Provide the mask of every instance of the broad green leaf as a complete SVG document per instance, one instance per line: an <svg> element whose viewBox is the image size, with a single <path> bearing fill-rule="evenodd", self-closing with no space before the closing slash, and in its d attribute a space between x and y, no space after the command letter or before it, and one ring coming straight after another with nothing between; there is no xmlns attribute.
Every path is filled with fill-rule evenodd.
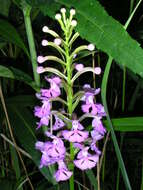
<svg viewBox="0 0 143 190"><path fill-rule="evenodd" d="M36 123L35 118L34 118L32 113L26 108L25 108L18 106L17 107L13 105L14 106L8 106L8 112L10 120L14 133L22 147L26 150L27 154L28 152L32 158L32 159L37 166L38 167L39 167L40 161L40 154L35 148L35 143L37 140L35 134L35 127ZM55 180L53 178L52 172L50 168L43 168L41 169L40 170L43 175L44 175L47 180L53 184L56 184Z"/></svg>
<svg viewBox="0 0 143 190"><path fill-rule="evenodd" d="M127 118L116 118L111 120L114 127L115 132L116 131L125 132L136 132L143 131L143 117L131 117ZM107 120L105 120L104 123L108 130L110 129Z"/></svg>
<svg viewBox="0 0 143 190"><path fill-rule="evenodd" d="M9 0L0 0L0 14L1 14L7 17L9 13L9 8L11 4L11 1Z"/></svg>
<svg viewBox="0 0 143 190"><path fill-rule="evenodd" d="M30 57L27 49L24 43L16 29L15 29L13 25L12 25L8 22L6 20L0 19L0 37L7 42L13 43L14 44L24 50L24 51L28 57Z"/></svg>
<svg viewBox="0 0 143 190"><path fill-rule="evenodd" d="M58 8L63 5L67 6L69 8L73 7L75 8L77 13L76 15L78 23L77 27L77 31L79 32L81 37L84 38L90 42L95 44L97 48L107 53L107 54L112 56L117 62L119 64L126 66L136 74L136 73L143 77L143 51L139 43L132 39L129 34L128 34L120 23L107 14L107 13L97 0L88 0L80 1L80 2L76 0L55 0L52 5L52 3L51 2L47 8L41 9L44 13L46 15L53 16L57 10L55 12L54 4Z"/></svg>
<svg viewBox="0 0 143 190"><path fill-rule="evenodd" d="M32 95L16 95L18 96L14 96L6 99L6 103L7 105L11 105L12 107L12 105L24 107L34 107L35 104L36 106L36 101L37 101L36 97Z"/></svg>
<svg viewBox="0 0 143 190"><path fill-rule="evenodd" d="M0 77L9 78L22 81L23 82L31 86L33 89L38 90L38 88L35 83L29 75L18 69L11 67L8 68L4 66L0 65Z"/></svg>

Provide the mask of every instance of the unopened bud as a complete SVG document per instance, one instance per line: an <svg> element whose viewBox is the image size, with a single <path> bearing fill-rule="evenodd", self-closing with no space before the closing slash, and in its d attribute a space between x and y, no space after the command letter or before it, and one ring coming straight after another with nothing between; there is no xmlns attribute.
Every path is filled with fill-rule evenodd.
<svg viewBox="0 0 143 190"><path fill-rule="evenodd" d="M54 41L55 44L59 46L61 43L61 39L57 38L55 38Z"/></svg>
<svg viewBox="0 0 143 190"><path fill-rule="evenodd" d="M48 41L46 40L42 40L42 46L47 46L48 45Z"/></svg>
<svg viewBox="0 0 143 190"><path fill-rule="evenodd" d="M44 26L42 29L43 32L47 33L49 29L47 26Z"/></svg>
<svg viewBox="0 0 143 190"><path fill-rule="evenodd" d="M61 8L60 12L61 10L61 13L66 13L66 9L65 8Z"/></svg>
<svg viewBox="0 0 143 190"><path fill-rule="evenodd" d="M76 11L75 13L75 9L71 9L70 12L71 15L75 15Z"/></svg>
<svg viewBox="0 0 143 190"><path fill-rule="evenodd" d="M95 48L96 47L92 44L89 44L87 47L87 48L89 51L93 51Z"/></svg>
<svg viewBox="0 0 143 190"><path fill-rule="evenodd" d="M72 20L71 22L71 26L75 27L77 25L77 21L76 20Z"/></svg>
<svg viewBox="0 0 143 190"><path fill-rule="evenodd" d="M38 63L43 63L45 60L43 56L38 56L37 59Z"/></svg>
<svg viewBox="0 0 143 190"><path fill-rule="evenodd" d="M61 14L56 14L55 17L56 20L60 20L61 18Z"/></svg>
<svg viewBox="0 0 143 190"><path fill-rule="evenodd" d="M37 73L39 74L44 72L44 67L40 66L38 66L37 69Z"/></svg>
<svg viewBox="0 0 143 190"><path fill-rule="evenodd" d="M99 75L100 73L101 75L101 68L100 67L96 67L95 70L95 74Z"/></svg>

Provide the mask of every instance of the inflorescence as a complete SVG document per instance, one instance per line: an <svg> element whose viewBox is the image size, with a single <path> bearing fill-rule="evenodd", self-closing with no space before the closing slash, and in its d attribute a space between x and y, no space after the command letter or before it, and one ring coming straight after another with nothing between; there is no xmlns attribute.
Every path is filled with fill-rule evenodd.
<svg viewBox="0 0 143 190"><path fill-rule="evenodd" d="M47 72L54 74L52 77L45 77L46 82L50 84L50 88L41 88L40 92L36 94L37 98L41 101L41 106L36 106L34 112L35 116L39 118L39 122L37 124L37 129L43 126L47 127L45 134L48 140L46 142L38 141L35 146L42 154L40 164L40 168L49 166L54 164L58 164L58 169L54 175L56 181L61 181L68 180L72 175L73 171L71 171L69 165L72 164L81 170L85 170L90 169L96 166L101 152L97 146L97 141L103 138L106 131L102 123L102 117L106 115L103 106L95 101L95 96L100 93L100 88L94 89L88 84L84 84L82 91L76 92L76 95L71 94L72 98L72 116L65 107L70 105L68 103L70 97L68 89L70 87L73 94L73 85L76 79L85 72L92 72L98 76L101 72L101 68L99 67L91 68L93 67L84 67L84 65L80 63L76 63L75 60L79 52L85 50L93 51L95 47L93 44L85 45L80 46L74 50L72 49L72 45L79 35L77 32L73 32L78 22L72 18L75 14L75 10L71 8L69 18L66 17L66 8L61 8L61 14L56 14L55 18L59 23L64 34L64 39L61 38L59 34L45 26L41 29L46 33L52 35L54 38L53 42L47 41L46 39L42 40L42 46L51 46L59 52L61 57L51 56L38 56L37 60L40 65L46 61L55 61L62 65L63 70L61 71L51 67L38 66L37 71L39 74ZM82 102L81 109L84 115L79 117L75 116L74 110L79 104L79 102ZM52 101L60 101L64 107L59 110L53 110ZM83 119L90 118L92 121L92 128L88 128L82 124ZM61 98L61 88L63 88L67 94L67 99L66 101ZM72 144L74 155L70 155L68 143Z"/></svg>

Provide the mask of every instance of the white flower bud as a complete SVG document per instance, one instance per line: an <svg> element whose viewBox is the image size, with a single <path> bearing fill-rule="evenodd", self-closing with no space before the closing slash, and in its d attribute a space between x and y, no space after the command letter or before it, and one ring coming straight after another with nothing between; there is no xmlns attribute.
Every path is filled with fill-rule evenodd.
<svg viewBox="0 0 143 190"><path fill-rule="evenodd" d="M54 41L55 44L59 46L61 43L62 42L61 39L57 38L55 38Z"/></svg>
<svg viewBox="0 0 143 190"><path fill-rule="evenodd" d="M87 48L89 51L93 51L95 48L96 47L92 44L89 44L87 47Z"/></svg>
<svg viewBox="0 0 143 190"><path fill-rule="evenodd" d="M71 26L75 27L77 25L77 21L76 20L72 20L71 22Z"/></svg>
<svg viewBox="0 0 143 190"><path fill-rule="evenodd" d="M99 75L100 73L101 75L101 68L99 67L95 67L95 74Z"/></svg>
<svg viewBox="0 0 143 190"><path fill-rule="evenodd" d="M47 33L49 29L47 26L44 26L42 29L43 32Z"/></svg>
<svg viewBox="0 0 143 190"><path fill-rule="evenodd" d="M40 66L38 66L37 69L37 73L39 74L44 72L44 67Z"/></svg>
<svg viewBox="0 0 143 190"><path fill-rule="evenodd" d="M66 13L66 9L65 8L61 8L60 12L61 10L61 13Z"/></svg>
<svg viewBox="0 0 143 190"><path fill-rule="evenodd" d="M55 17L56 20L60 20L61 18L61 14L56 14Z"/></svg>
<svg viewBox="0 0 143 190"><path fill-rule="evenodd" d="M41 46L47 46L48 45L48 41L44 39L44 41L43 39L41 44L43 45Z"/></svg>
<svg viewBox="0 0 143 190"><path fill-rule="evenodd" d="M39 63L43 63L45 60L43 56L38 56L37 59L38 64Z"/></svg>
<svg viewBox="0 0 143 190"><path fill-rule="evenodd" d="M76 11L75 13L75 9L71 9L70 12L71 15L75 15Z"/></svg>

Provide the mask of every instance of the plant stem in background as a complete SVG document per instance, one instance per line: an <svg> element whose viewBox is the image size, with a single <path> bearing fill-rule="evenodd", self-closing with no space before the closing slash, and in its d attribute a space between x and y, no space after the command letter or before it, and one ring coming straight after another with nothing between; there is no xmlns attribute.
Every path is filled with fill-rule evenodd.
<svg viewBox="0 0 143 190"><path fill-rule="evenodd" d="M38 87L39 85L40 87L40 78L38 73L37 72L37 58L35 45L34 40L32 29L31 21L30 16L31 10L31 6L25 3L23 5L23 12L25 25L27 36L30 52L31 59L32 65L33 70L34 80Z"/></svg>

